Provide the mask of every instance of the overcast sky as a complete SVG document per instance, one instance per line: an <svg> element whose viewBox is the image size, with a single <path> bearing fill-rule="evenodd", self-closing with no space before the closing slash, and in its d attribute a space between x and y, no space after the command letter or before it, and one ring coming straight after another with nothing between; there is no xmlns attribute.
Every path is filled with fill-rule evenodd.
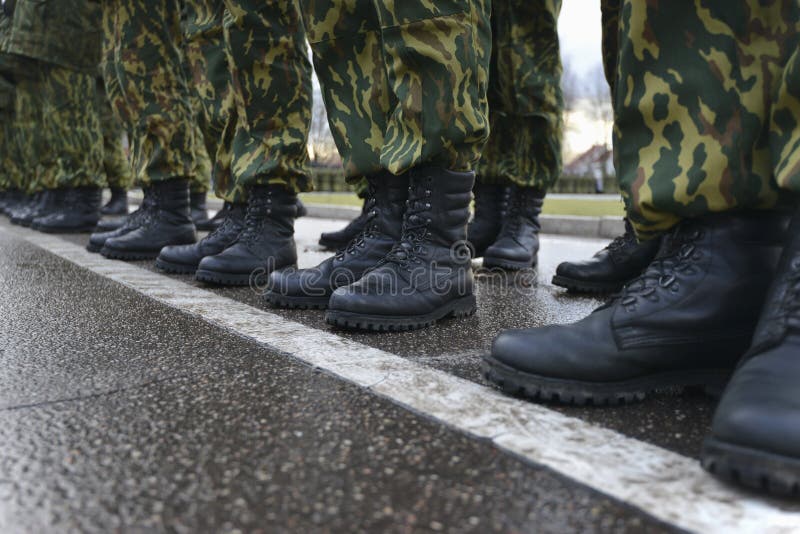
<svg viewBox="0 0 800 534"><path fill-rule="evenodd" d="M601 50L602 36L601 23L600 0L564 0L559 21L559 32L562 55L565 61L569 63L579 77L583 77L594 68L602 63Z"/></svg>

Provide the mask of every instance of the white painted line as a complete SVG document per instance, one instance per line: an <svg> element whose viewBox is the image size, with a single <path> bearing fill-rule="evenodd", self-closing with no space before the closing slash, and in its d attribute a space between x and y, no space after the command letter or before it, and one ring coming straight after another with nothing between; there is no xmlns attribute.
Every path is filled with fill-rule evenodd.
<svg viewBox="0 0 800 534"><path fill-rule="evenodd" d="M800 528L800 507L783 502L756 498L720 483L705 473L694 460L528 402L507 397L491 389L325 331L313 329L282 317L125 263L110 261L59 238L1 226L0 230L22 238L79 266L120 283L157 301L253 340L271 350L286 354L365 388L385 398L474 436L490 440L500 448L558 472L572 479L636 507L653 516L683 529L704 532L796 533Z"/></svg>

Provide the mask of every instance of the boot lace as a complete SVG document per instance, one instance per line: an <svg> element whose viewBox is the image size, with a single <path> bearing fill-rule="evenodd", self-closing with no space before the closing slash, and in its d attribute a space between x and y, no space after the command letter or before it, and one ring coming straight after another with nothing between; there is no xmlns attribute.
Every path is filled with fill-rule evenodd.
<svg viewBox="0 0 800 534"><path fill-rule="evenodd" d="M429 201L432 192L428 184L417 184L409 188L409 197L406 203L406 211L403 218L402 237L385 258L383 262L396 264L406 270L411 270L414 264L422 263L419 257L423 252L425 240L431 235L428 228L432 221L427 215L432 207Z"/></svg>
<svg viewBox="0 0 800 534"><path fill-rule="evenodd" d="M362 231L346 245L338 249L335 254L336 261L342 261L346 255L357 255L366 245L366 239L376 236L379 231L376 223L377 213L374 208L376 204L375 191L374 185L369 184L369 195L361 214L347 226L349 227L355 224L364 225Z"/></svg>
<svg viewBox="0 0 800 534"><path fill-rule="evenodd" d="M701 229L688 230L680 225L665 238L664 245L656 258L640 276L632 280L618 293L611 295L610 300L599 309L605 308L618 301L625 307L635 306L639 299L646 299L652 301L659 301L658 290L668 290L677 291L678 274L691 274L696 270L695 261L701 257L695 244L705 235Z"/></svg>
<svg viewBox="0 0 800 534"><path fill-rule="evenodd" d="M272 206L273 200L271 194L263 196L255 196L249 200L245 214L244 225L244 229L241 233L238 241L246 245L252 245L262 236L266 217L272 213Z"/></svg>

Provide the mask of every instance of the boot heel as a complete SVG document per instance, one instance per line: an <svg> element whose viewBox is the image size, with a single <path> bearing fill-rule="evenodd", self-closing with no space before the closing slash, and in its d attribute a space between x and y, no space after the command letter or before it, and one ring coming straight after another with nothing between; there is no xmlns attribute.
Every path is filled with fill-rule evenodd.
<svg viewBox="0 0 800 534"><path fill-rule="evenodd" d="M474 294L469 296L464 297L455 302L451 311L448 315L448 317L459 318L463 318L471 316L475 314L477 310L477 300Z"/></svg>

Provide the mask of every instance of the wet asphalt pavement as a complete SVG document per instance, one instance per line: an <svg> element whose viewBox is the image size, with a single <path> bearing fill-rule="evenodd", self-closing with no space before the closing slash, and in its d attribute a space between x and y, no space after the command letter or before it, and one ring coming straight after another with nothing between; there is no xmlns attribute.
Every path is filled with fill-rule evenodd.
<svg viewBox="0 0 800 534"><path fill-rule="evenodd" d="M402 408L363 389L269 351L247 339L175 310L1 231L8 223L0 223L0 532L128 531L272 531L631 532L671 530L668 526L576 482ZM602 246L603 241L544 236L539 270L508 279L493 274L478 277L479 312L474 318L443 323L421 332L397 334L354 334L328 329L321 312L269 310L314 329L322 329L479 383L479 357L502 329L577 320L599 304L598 300L569 295L548 283L558 261L586 257ZM690 457L697 457L715 402L701 394L664 392L634 406L605 409L561 408L557 410ZM320 230L341 222L304 219L297 223L302 266L314 265L327 255L314 244ZM211 288L221 296L268 310L252 289ZM64 236L66 240L84 245L87 236ZM151 262L137 262L139 266L153 271ZM192 285L191 277L174 277Z"/></svg>

